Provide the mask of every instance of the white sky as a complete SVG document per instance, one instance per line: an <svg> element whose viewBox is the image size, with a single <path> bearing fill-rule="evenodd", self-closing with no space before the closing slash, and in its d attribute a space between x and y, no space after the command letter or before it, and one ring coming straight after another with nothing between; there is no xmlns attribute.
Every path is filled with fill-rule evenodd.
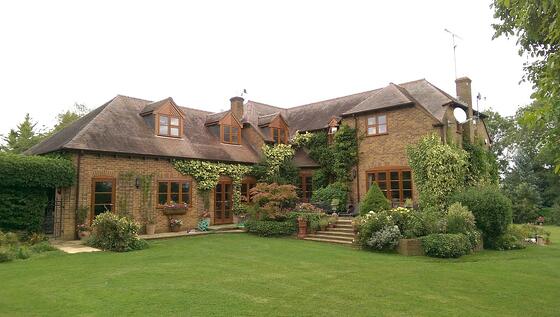
<svg viewBox="0 0 560 317"><path fill-rule="evenodd" d="M0 134L6 133L24 118L26 111L41 125L53 125L57 113L69 108L76 102L95 108L119 94L157 101L171 95L179 105L215 111L229 108L229 99L245 88L249 93L246 98L279 106L293 106L382 87L391 82L400 83L424 77L454 96L455 92L451 37L443 28L453 30L465 40L457 40L458 76L468 75L473 81L473 97L479 92L488 98L481 103L481 111L490 106L506 115L513 114L518 106L530 103L531 86L527 84L518 85L522 75L523 58L518 56L514 40L492 39L490 0L406 1L201 1L194 3L166 1L25 1L0 1Z"/></svg>

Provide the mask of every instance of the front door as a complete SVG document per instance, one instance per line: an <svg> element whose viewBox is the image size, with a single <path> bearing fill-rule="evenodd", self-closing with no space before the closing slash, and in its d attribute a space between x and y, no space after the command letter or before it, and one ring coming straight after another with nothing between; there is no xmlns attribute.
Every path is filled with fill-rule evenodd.
<svg viewBox="0 0 560 317"><path fill-rule="evenodd" d="M233 223L232 204L232 185L231 181L221 181L216 185L215 192L214 224L228 224Z"/></svg>

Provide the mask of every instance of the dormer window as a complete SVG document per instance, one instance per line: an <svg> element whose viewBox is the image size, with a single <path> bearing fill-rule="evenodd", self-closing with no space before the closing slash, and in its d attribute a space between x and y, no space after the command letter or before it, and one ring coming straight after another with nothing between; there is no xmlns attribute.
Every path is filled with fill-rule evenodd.
<svg viewBox="0 0 560 317"><path fill-rule="evenodd" d="M232 144L240 144L241 136L241 129L237 126L222 124L221 127L221 138L223 143Z"/></svg>
<svg viewBox="0 0 560 317"><path fill-rule="evenodd" d="M281 144L279 143L286 144L288 143L287 137L287 133L286 129L282 128L277 128L271 127L270 130L271 128L272 139L275 144Z"/></svg>
<svg viewBox="0 0 560 317"><path fill-rule="evenodd" d="M179 137L180 135L180 118L175 116L168 115L164 115L160 114L158 122L159 123L158 128L158 135L162 136Z"/></svg>

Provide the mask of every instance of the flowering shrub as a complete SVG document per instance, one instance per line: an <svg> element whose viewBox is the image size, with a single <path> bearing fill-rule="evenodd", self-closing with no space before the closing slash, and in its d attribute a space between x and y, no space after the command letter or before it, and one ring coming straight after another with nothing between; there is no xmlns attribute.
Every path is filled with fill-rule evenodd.
<svg viewBox="0 0 560 317"><path fill-rule="evenodd" d="M174 218L170 219L169 224L172 227L178 226L182 226L183 225L183 221L181 219L177 219Z"/></svg>
<svg viewBox="0 0 560 317"><path fill-rule="evenodd" d="M111 212L106 212L97 216L94 220L92 225L93 231L92 235L87 242L88 245L105 250L123 252L145 248L149 245L143 240L139 239L137 234L139 229L139 225L129 218L120 216Z"/></svg>
<svg viewBox="0 0 560 317"><path fill-rule="evenodd" d="M395 249L398 244L401 237L401 234L398 226L394 225L395 226L389 226L385 227L379 231L373 233L372 235L366 242L367 247L377 250L391 250Z"/></svg>
<svg viewBox="0 0 560 317"><path fill-rule="evenodd" d="M79 224L78 226L77 224L77 228L76 226L78 232L92 231L91 230L91 228L85 224Z"/></svg>
<svg viewBox="0 0 560 317"><path fill-rule="evenodd" d="M324 213L324 210L313 205L309 203L298 203L294 209L295 212L312 213Z"/></svg>
<svg viewBox="0 0 560 317"><path fill-rule="evenodd" d="M387 211L378 212L376 213L372 211L363 216L360 216L356 221L358 226L357 243L363 247L367 247L367 242L376 232L380 231L385 228L395 226L395 222L391 216Z"/></svg>
<svg viewBox="0 0 560 317"><path fill-rule="evenodd" d="M475 219L474 215L470 212L468 208L463 206L459 203L453 203L449 208L447 214L447 233L465 233L476 230Z"/></svg>

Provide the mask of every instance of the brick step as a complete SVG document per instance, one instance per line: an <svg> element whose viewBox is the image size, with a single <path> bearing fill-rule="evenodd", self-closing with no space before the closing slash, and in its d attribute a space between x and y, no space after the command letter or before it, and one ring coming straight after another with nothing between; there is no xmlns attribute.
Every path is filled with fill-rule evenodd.
<svg viewBox="0 0 560 317"><path fill-rule="evenodd" d="M320 238L307 237L303 240L312 241L323 242L339 244L352 245L352 243L351 241L341 240L328 239Z"/></svg>
<svg viewBox="0 0 560 317"><path fill-rule="evenodd" d="M329 229L328 230L322 231L318 231L315 233L320 234L326 234L339 236L350 237L354 238L354 233L347 232L343 231L333 231Z"/></svg>
<svg viewBox="0 0 560 317"><path fill-rule="evenodd" d="M345 232L354 234L352 233L354 233L352 228L338 227L334 227L336 228L328 228L328 231Z"/></svg>
<svg viewBox="0 0 560 317"><path fill-rule="evenodd" d="M353 237L347 237L334 235L326 234L310 234L306 236L312 238L329 239L334 240L347 241L351 242L353 241Z"/></svg>

